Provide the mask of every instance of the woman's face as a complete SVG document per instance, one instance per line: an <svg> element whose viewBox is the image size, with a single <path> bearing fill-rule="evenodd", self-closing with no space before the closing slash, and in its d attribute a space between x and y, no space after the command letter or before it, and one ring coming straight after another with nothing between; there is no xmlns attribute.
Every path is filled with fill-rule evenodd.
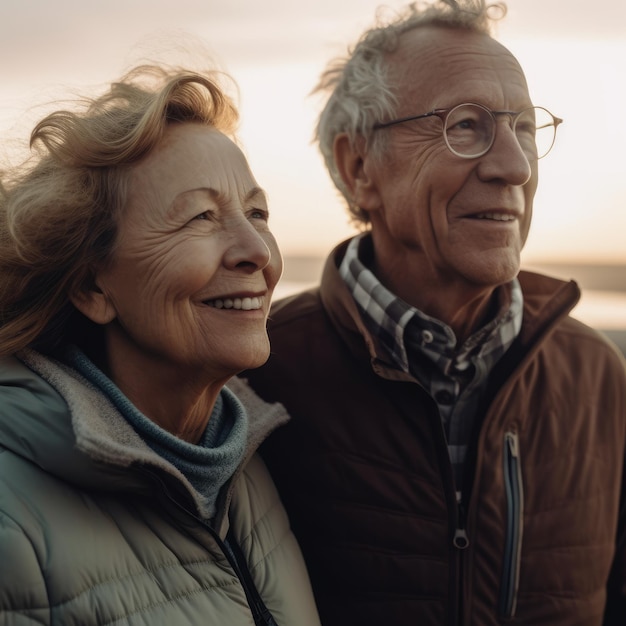
<svg viewBox="0 0 626 626"><path fill-rule="evenodd" d="M258 186L240 149L222 133L196 123L181 123L169 127L160 146L131 170L129 198L119 225L118 236L111 263L96 276L97 322L105 324L106 360L111 373L131 371L136 377L157 367L164 373L214 380L225 379L242 370L260 366L269 356L266 322L272 293L282 271L282 260L275 240L269 229L267 199Z"/></svg>

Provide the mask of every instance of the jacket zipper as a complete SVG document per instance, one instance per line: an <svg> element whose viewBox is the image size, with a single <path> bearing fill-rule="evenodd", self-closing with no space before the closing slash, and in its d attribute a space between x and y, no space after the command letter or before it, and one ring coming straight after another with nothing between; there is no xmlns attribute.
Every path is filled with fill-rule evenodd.
<svg viewBox="0 0 626 626"><path fill-rule="evenodd" d="M185 507L174 498L165 484L159 476L148 470L142 469L141 472L149 476L159 484L161 491L174 506L188 516L192 517L197 523L207 530L229 562L244 591L254 622L255 626L278 626L269 610L265 605L256 587L242 551L235 539L230 529L224 542L214 528Z"/></svg>
<svg viewBox="0 0 626 626"><path fill-rule="evenodd" d="M255 622L255 626L278 626L269 610L264 603L256 587L241 548L235 538L231 526L227 535L226 541L222 542L218 535L209 527L216 537L217 542L221 546L232 565L242 585Z"/></svg>
<svg viewBox="0 0 626 626"><path fill-rule="evenodd" d="M435 429L439 439L437 447L440 463L444 476L446 499L448 503L449 521L450 526L454 531L451 542L452 546L452 555L451 567L455 568L451 573L449 580L449 593L450 601L448 626L457 626L463 623L463 615L464 561L463 554L470 544L466 528L466 516L461 490L456 490L452 473L452 469L443 422L437 412L437 424Z"/></svg>
<svg viewBox="0 0 626 626"><path fill-rule="evenodd" d="M504 477L507 515L503 565L498 607L501 618L510 619L515 616L519 582L521 553L523 530L523 507L524 501L519 442L518 434L512 431L505 433L504 442Z"/></svg>
<svg viewBox="0 0 626 626"><path fill-rule="evenodd" d="M460 550L464 550L469 547L469 538L466 529L466 517L462 499L461 491L457 491L457 520L455 532L453 540L454 547Z"/></svg>
<svg viewBox="0 0 626 626"><path fill-rule="evenodd" d="M462 494L460 490L456 492L456 525L452 543L456 551L456 564L457 568L456 583L456 610L452 617L454 625L465 623L463 616L465 609L464 597L465 555L465 550L469 547L470 543L466 528L466 519L465 508L462 499Z"/></svg>

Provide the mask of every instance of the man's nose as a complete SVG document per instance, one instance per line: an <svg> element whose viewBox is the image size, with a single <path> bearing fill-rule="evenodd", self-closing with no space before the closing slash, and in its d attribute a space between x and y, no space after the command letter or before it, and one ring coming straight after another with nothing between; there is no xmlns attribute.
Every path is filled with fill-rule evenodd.
<svg viewBox="0 0 626 626"><path fill-rule="evenodd" d="M509 184L518 186L526 184L530 180L532 173L530 157L522 147L513 128L513 119L509 114L498 117L494 142L490 149L480 160L478 174L482 180L492 180L499 179Z"/></svg>

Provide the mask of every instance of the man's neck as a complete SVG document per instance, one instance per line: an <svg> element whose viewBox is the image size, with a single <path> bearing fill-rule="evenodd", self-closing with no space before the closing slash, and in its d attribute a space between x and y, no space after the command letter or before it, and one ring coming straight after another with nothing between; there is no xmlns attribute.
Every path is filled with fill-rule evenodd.
<svg viewBox="0 0 626 626"><path fill-rule="evenodd" d="M447 324L454 332L459 345L498 314L499 308L497 288L492 286L487 287L463 284L459 281L447 281L444 275L435 281L424 280L426 275L406 269L382 267L375 261L371 269L385 287L410 305L424 313Z"/></svg>

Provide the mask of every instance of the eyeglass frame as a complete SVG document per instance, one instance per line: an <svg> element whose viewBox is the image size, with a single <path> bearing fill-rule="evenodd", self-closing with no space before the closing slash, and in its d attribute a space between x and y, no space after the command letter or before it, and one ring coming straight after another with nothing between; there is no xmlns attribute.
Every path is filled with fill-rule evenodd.
<svg viewBox="0 0 626 626"><path fill-rule="evenodd" d="M554 131L554 135L553 140L548 150L538 160L546 156L550 153L555 141L557 128L564 120L556 116L544 107L538 106L531 106L517 112L513 111L494 111L483 105L475 102L464 102L448 108L444 108L434 109L426 113L404 117L392 120L388 122L380 122L376 123L372 126L372 130L384 129L399 124L433 116L437 116L442 122L442 134L447 147L454 155L464 159L470 159L479 158L487 154L494 144L496 136L495 130L489 144L484 151L471 155L464 155L454 150L450 145L446 131L446 122L450 113L460 107L468 105L476 106L489 113L494 123L494 128L497 128L496 124L498 115L508 115L511 119L511 128L514 130L518 120L522 114L532 109L541 109L548 113L553 119Z"/></svg>

